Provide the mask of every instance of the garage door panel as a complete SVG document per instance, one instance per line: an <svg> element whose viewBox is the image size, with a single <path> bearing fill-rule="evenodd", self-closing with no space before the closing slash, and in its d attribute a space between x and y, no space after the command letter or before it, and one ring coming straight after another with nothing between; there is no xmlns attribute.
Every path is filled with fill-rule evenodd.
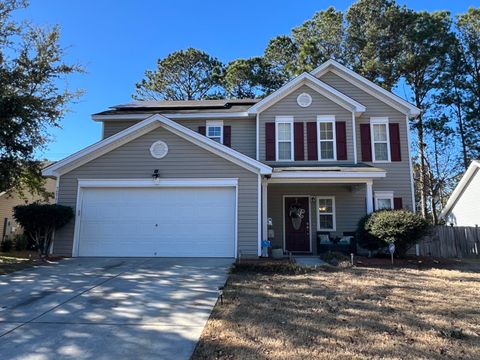
<svg viewBox="0 0 480 360"><path fill-rule="evenodd" d="M218 256L231 257L235 256L235 189L231 188L175 188L83 189L78 251L79 256Z"/></svg>

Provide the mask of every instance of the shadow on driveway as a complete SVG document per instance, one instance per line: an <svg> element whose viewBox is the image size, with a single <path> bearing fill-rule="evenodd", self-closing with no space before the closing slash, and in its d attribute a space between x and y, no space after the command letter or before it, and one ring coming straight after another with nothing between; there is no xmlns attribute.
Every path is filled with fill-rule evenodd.
<svg viewBox="0 0 480 360"><path fill-rule="evenodd" d="M2 359L109 359L113 358L130 359L189 359L218 296L218 287L225 283L232 259L168 258L77 258L64 260L57 265L30 269L0 277L0 353Z"/></svg>

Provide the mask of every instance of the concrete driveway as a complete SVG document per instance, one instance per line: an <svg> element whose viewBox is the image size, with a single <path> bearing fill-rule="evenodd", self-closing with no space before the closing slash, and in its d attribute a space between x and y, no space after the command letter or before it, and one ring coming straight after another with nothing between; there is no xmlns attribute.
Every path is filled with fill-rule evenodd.
<svg viewBox="0 0 480 360"><path fill-rule="evenodd" d="M59 264L39 267L7 275L0 276L0 359L30 359L34 360L57 359L189 359L218 296L218 287L225 283L231 259L115 258L77 258L63 260Z"/></svg>

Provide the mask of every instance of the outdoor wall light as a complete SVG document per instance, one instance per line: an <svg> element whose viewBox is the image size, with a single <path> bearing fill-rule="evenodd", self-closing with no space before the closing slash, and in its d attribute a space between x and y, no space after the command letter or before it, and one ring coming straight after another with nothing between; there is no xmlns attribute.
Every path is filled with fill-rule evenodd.
<svg viewBox="0 0 480 360"><path fill-rule="evenodd" d="M159 174L159 170L157 169L156 169L153 171L152 178L154 181L158 181L160 176Z"/></svg>

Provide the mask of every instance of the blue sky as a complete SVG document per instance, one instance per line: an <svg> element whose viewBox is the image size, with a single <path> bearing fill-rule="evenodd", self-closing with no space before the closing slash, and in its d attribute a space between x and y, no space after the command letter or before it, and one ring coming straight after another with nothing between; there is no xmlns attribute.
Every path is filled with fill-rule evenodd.
<svg viewBox="0 0 480 360"><path fill-rule="evenodd" d="M145 69L154 69L157 58L165 56L175 50L193 47L203 50L225 62L233 59L261 55L269 40L280 34L288 34L291 28L300 24L319 10L332 5L344 11L353 1L309 1L305 0L285 1L274 0L208 1L100 0L69 1L61 0L31 0L30 8L16 12L17 19L28 19L38 25L59 24L62 31L61 44L68 49L67 61L81 63L87 70L86 74L77 75L69 79L69 85L73 88L83 88L86 94L76 103L70 106L71 110L62 121L62 129L51 129L53 140L45 151L39 152L39 157L58 160L100 139L101 125L91 120L91 114L104 110L113 105L130 101L136 84L143 76ZM480 6L480 1L417 0L413 1L398 1L416 10L450 10L453 14L463 12L470 6Z"/></svg>

